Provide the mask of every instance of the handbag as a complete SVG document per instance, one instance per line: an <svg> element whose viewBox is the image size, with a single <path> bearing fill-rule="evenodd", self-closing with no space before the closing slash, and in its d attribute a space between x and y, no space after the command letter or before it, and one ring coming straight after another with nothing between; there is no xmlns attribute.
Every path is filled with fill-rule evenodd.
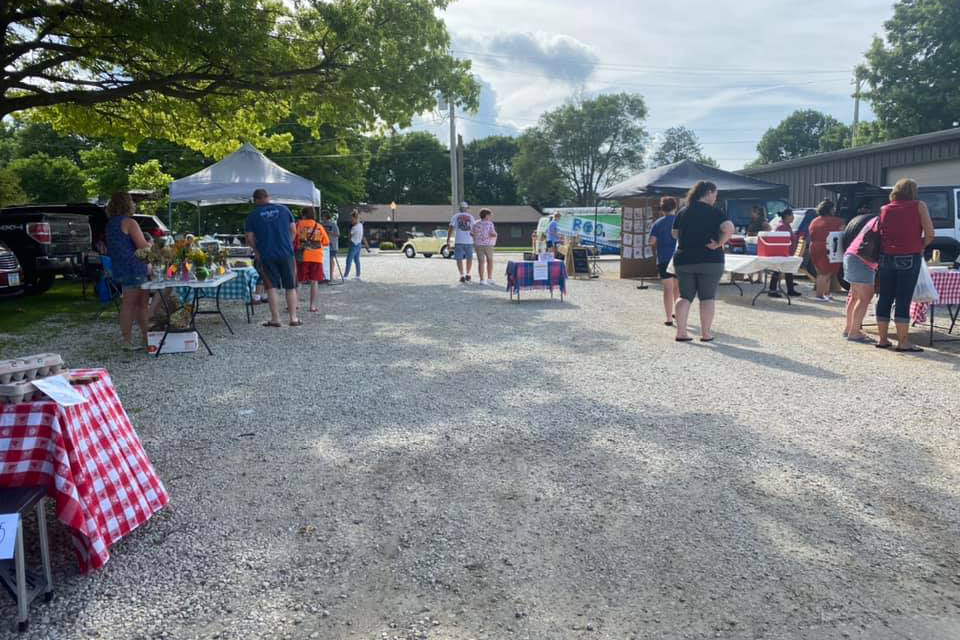
<svg viewBox="0 0 960 640"><path fill-rule="evenodd" d="M314 221L315 223L308 239L304 240L300 240L300 234L297 234L297 242L295 248L295 258L296 262L303 262L304 258L304 251L307 249L311 249L322 248L322 245L317 246L314 239L318 224Z"/></svg>
<svg viewBox="0 0 960 640"><path fill-rule="evenodd" d="M856 255L866 261L874 264L878 263L881 253L881 235L879 229L879 223L880 217L878 216L866 224L862 232L863 236L860 245L856 251Z"/></svg>

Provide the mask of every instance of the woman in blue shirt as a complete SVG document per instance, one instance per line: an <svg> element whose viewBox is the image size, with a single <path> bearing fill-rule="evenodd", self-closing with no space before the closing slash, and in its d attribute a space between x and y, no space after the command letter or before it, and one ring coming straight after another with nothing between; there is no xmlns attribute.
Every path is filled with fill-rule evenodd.
<svg viewBox="0 0 960 640"><path fill-rule="evenodd" d="M130 195L125 192L118 192L113 194L105 209L109 218L105 230L108 254L111 260L112 279L122 287L122 299L119 317L122 338L121 345L124 350L137 350L146 347L149 327L149 292L140 288L148 279L148 266L136 256L136 250L150 246L150 242L143 234L138 224L132 217L135 207ZM134 321L141 327L142 341L134 342L131 335Z"/></svg>
<svg viewBox="0 0 960 640"><path fill-rule="evenodd" d="M663 197L660 202L659 209L662 215L652 226L649 236L649 244L656 249L657 257L657 263L663 291L663 301L666 317L665 326L673 326L673 321L675 305L679 295L677 281L674 275L666 271L676 249L676 241L672 233L677 205L676 199L671 197Z"/></svg>

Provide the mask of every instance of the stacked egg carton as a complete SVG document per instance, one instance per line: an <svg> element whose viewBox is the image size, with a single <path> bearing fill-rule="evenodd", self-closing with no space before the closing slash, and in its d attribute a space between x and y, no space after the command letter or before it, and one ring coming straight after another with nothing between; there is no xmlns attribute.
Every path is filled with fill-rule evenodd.
<svg viewBox="0 0 960 640"><path fill-rule="evenodd" d="M38 354L29 356L7 360L0 360L0 404L26 402L43 399L45 395L31 382L37 379L65 374L65 367L62 358L59 354Z"/></svg>

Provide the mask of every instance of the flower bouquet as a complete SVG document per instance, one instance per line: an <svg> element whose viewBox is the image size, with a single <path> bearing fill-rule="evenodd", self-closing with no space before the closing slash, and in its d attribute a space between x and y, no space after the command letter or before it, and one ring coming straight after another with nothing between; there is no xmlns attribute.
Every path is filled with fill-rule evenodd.
<svg viewBox="0 0 960 640"><path fill-rule="evenodd" d="M198 280L203 281L207 279L210 275L210 271L207 267L210 258L204 250L195 248L188 253L188 257L193 266L195 274Z"/></svg>

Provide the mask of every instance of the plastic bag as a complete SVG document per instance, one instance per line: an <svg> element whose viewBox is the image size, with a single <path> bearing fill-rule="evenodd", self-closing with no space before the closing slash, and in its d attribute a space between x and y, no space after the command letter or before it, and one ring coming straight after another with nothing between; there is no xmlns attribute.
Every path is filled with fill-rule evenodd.
<svg viewBox="0 0 960 640"><path fill-rule="evenodd" d="M918 303L937 304L939 301L939 295L931 277L925 260L921 259L920 270L913 297L913 302Z"/></svg>

